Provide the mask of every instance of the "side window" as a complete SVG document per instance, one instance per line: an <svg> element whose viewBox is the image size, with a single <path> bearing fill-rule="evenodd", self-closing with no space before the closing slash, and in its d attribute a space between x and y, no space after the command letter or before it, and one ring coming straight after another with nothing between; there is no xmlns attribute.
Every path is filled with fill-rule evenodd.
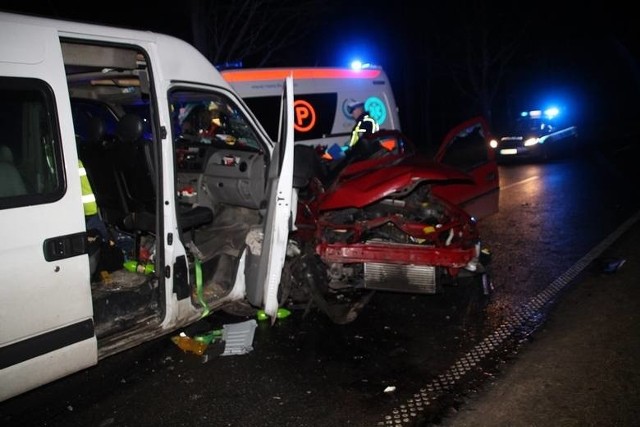
<svg viewBox="0 0 640 427"><path fill-rule="evenodd" d="M45 82L34 79L0 77L0 128L3 132L0 136L0 209L51 202L62 197L65 189L55 105L52 92Z"/></svg>
<svg viewBox="0 0 640 427"><path fill-rule="evenodd" d="M259 138L240 109L227 98L219 94L189 91L173 91L170 95L170 102L173 118L173 127L175 138L177 143L192 145L199 145L203 147L231 148L249 151L262 151Z"/></svg>
<svg viewBox="0 0 640 427"><path fill-rule="evenodd" d="M272 141L277 141L280 112L280 97L276 96L266 96L262 97L243 98L260 122L263 127L267 132Z"/></svg>

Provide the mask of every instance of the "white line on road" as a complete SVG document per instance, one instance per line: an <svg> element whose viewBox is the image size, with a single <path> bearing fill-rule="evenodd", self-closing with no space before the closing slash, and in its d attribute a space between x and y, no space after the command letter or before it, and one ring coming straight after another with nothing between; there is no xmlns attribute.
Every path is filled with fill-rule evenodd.
<svg viewBox="0 0 640 427"><path fill-rule="evenodd" d="M504 187L500 187L500 191L505 190L515 186L520 185L539 178L538 176L533 176L531 177L530 177L521 181L516 182L505 186Z"/></svg>

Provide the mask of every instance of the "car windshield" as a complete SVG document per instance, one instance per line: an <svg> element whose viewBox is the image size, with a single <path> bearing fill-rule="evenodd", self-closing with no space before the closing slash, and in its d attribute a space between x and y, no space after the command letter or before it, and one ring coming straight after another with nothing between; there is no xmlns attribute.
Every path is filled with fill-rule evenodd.
<svg viewBox="0 0 640 427"><path fill-rule="evenodd" d="M523 134L541 131L545 129L547 125L543 121L539 119L524 118L517 121L516 127L516 131Z"/></svg>

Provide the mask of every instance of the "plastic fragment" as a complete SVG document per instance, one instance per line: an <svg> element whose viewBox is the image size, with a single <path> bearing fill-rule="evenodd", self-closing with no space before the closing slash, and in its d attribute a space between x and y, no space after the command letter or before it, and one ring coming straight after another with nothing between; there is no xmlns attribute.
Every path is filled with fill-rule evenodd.
<svg viewBox="0 0 640 427"><path fill-rule="evenodd" d="M191 352L201 356L204 352L208 346L208 344L204 342L196 340L188 336L183 332L178 335L170 337L171 339L179 348L185 352Z"/></svg>
<svg viewBox="0 0 640 427"><path fill-rule="evenodd" d="M620 269L622 266L626 261L625 259L621 259L617 258L615 259L611 259L605 260L602 271L605 273L613 273Z"/></svg>
<svg viewBox="0 0 640 427"><path fill-rule="evenodd" d="M288 317L291 313L288 309L280 307L277 311L276 314L276 318L281 319ZM269 317L264 310L261 309L257 311L256 318L261 321L269 319Z"/></svg>
<svg viewBox="0 0 640 427"><path fill-rule="evenodd" d="M253 318L244 322L223 325L223 334L222 338L225 342L225 349L221 356L236 355L240 355L245 354L253 350L252 344L254 337L255 328L257 327L257 322Z"/></svg>
<svg viewBox="0 0 640 427"><path fill-rule="evenodd" d="M216 329L218 330L214 330L200 334L194 336L194 340L204 343L208 345L212 343L217 339L221 338L223 333L223 329Z"/></svg>

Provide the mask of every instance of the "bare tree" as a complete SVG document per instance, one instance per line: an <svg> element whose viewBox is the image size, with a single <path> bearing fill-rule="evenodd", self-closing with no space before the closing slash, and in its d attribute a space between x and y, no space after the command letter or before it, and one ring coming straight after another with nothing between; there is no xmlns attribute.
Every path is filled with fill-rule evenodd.
<svg viewBox="0 0 640 427"><path fill-rule="evenodd" d="M326 10L325 2L320 0L189 0L190 15L194 45L214 64L252 60L252 66L265 66L274 60L274 55L282 52L300 40L310 36L320 21L318 17Z"/></svg>
<svg viewBox="0 0 640 427"><path fill-rule="evenodd" d="M448 18L444 20L446 28L438 27L439 31L435 36L436 44L440 48L442 63L450 70L450 76L462 95L471 102L470 109L475 114L481 114L492 122L492 107L502 81L515 54L519 52L520 47L525 39L531 23L524 10L520 19L513 18L519 15L518 10L506 11L507 8L521 7L519 3L511 4L506 3L489 9L486 2L476 1L464 2L464 7L451 5Z"/></svg>

